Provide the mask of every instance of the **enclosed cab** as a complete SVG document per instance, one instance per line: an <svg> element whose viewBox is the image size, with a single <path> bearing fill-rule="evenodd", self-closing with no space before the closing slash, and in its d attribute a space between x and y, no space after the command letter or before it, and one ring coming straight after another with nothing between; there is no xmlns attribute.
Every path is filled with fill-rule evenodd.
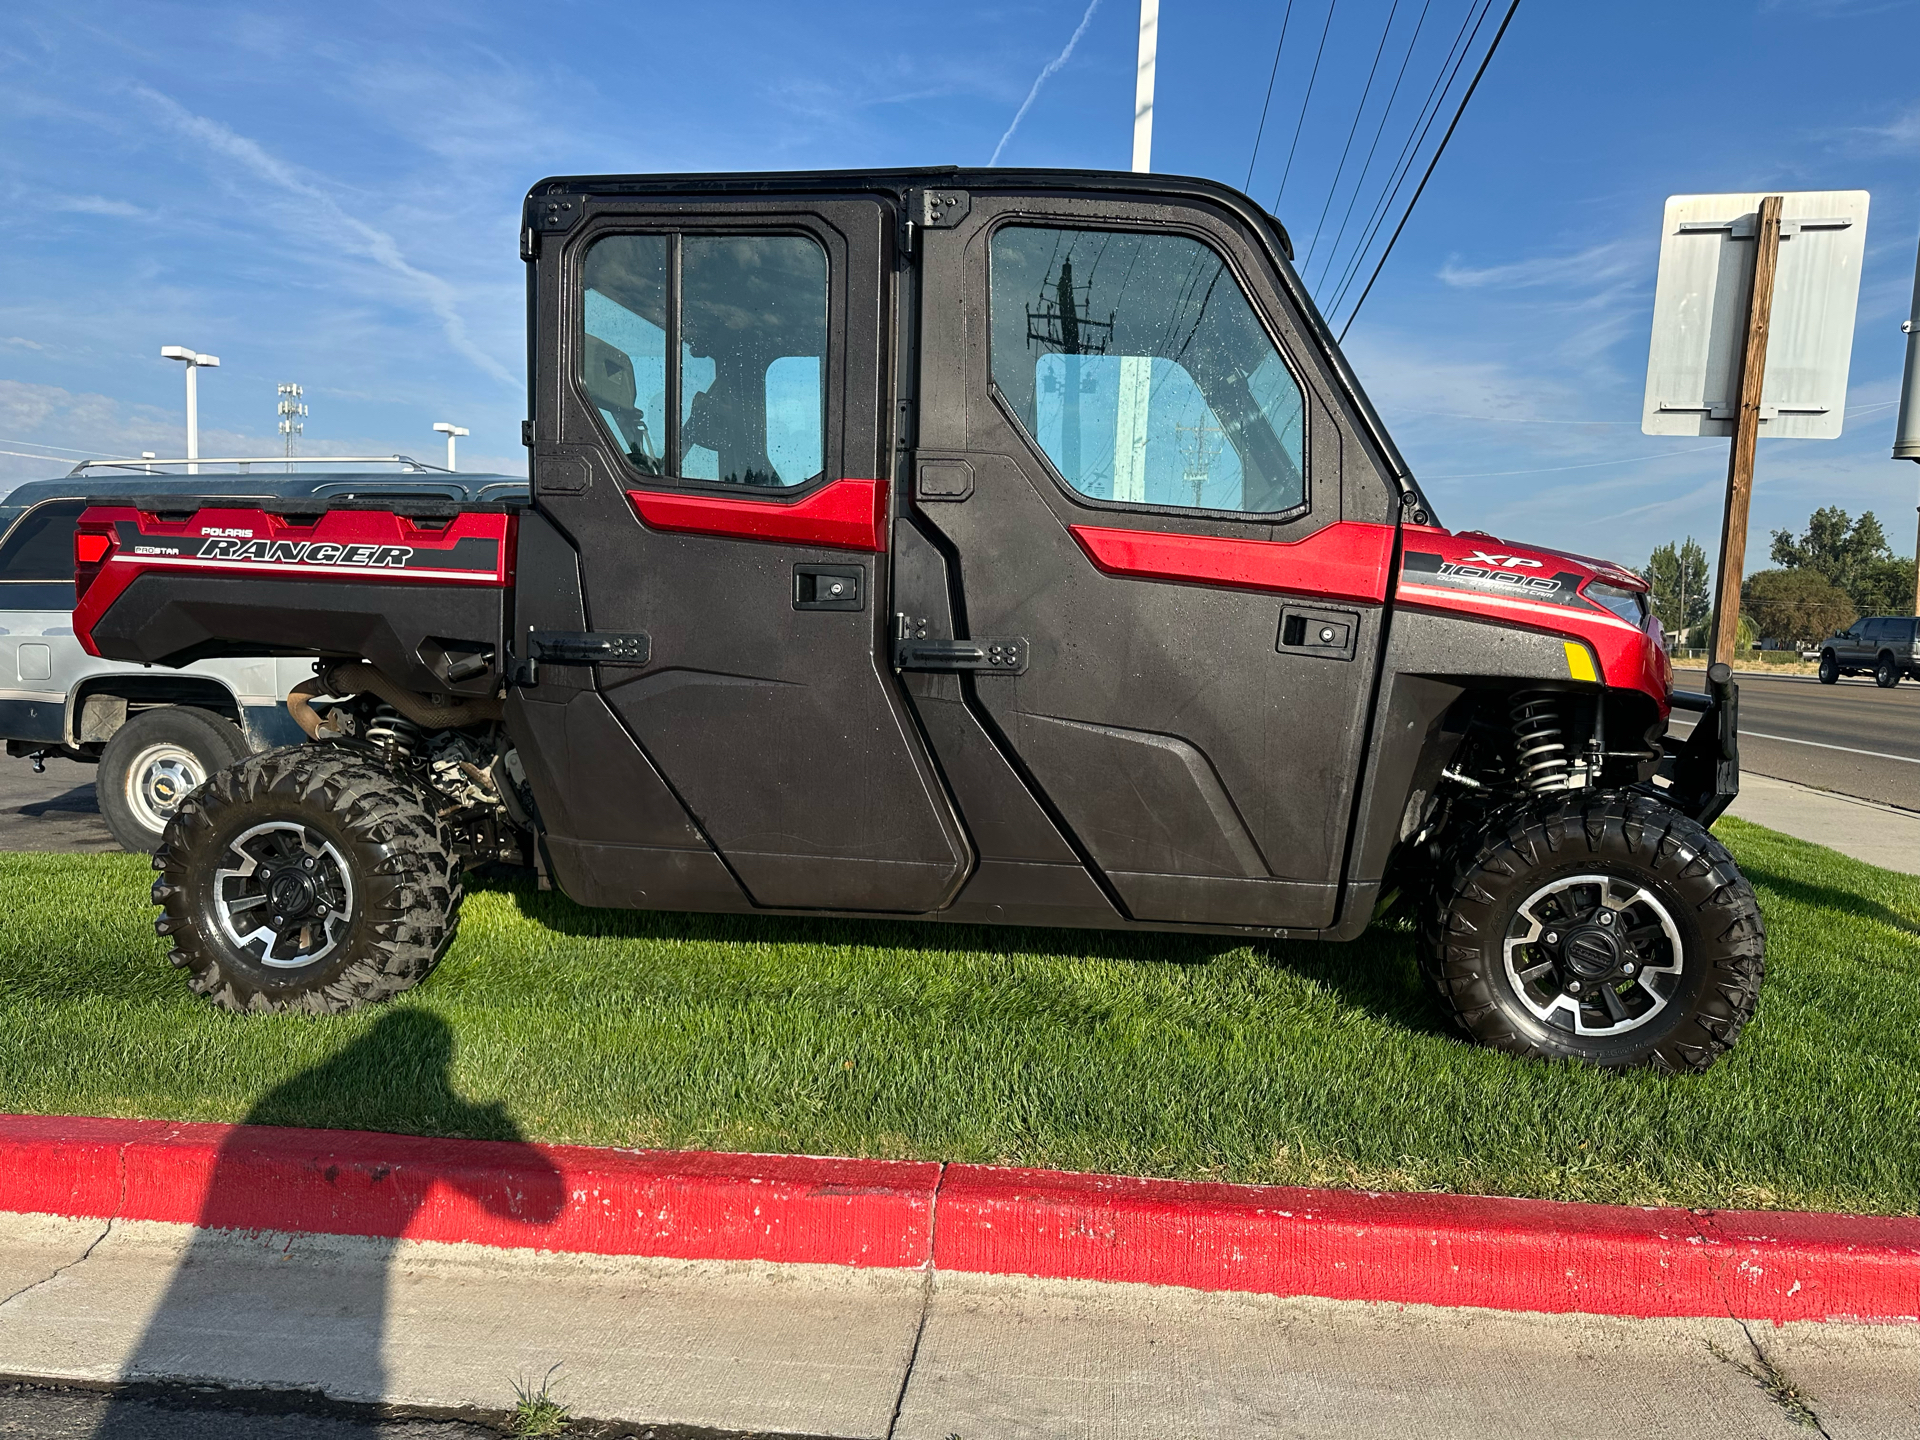
<svg viewBox="0 0 1920 1440"><path fill-rule="evenodd" d="M394 807L415 804L423 893L453 899L462 855L523 853L583 904L1351 938L1398 896L1420 917L1422 962L1441 1000L1477 1038L1527 1053L1686 1068L1710 1063L1751 1013L1765 945L1751 891L1706 828L1737 788L1732 686L1675 698L1637 576L1609 564L1441 527L1298 281L1280 224L1229 188L1161 176L993 171L552 180L529 195L521 244L530 280L532 504L497 517L454 506L435 540L400 513L380 532L395 556L348 572L273 515L199 514L157 568L133 554L161 534L138 508L90 511L82 531L105 539L80 610L103 652L169 664L260 607L320 661L295 710L320 745L242 765L196 795L169 834L162 922L203 991L237 1006L346 1004L410 983L433 962L432 931L401 957L364 912L355 829L337 818L362 780ZM501 558L457 574L446 538L485 520ZM1664 736L1674 702L1707 711L1684 750ZM263 548L206 547L224 529L251 531Z"/></svg>

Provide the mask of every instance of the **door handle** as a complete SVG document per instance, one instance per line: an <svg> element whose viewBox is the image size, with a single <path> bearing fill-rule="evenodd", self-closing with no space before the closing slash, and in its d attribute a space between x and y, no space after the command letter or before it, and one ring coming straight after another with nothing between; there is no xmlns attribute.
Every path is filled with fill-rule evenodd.
<svg viewBox="0 0 1920 1440"><path fill-rule="evenodd" d="M859 566L795 565L793 571L793 609L798 610L860 611L865 609L864 588L864 568Z"/></svg>

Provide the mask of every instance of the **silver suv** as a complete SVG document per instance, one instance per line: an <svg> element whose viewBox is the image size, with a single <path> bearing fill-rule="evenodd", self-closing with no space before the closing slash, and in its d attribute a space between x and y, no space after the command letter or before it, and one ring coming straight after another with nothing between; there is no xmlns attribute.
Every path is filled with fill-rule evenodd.
<svg viewBox="0 0 1920 1440"><path fill-rule="evenodd" d="M165 505L167 490L228 496L270 509L312 498L423 496L471 501L524 497L526 481L498 475L455 475L396 456L405 473L229 474L188 480L160 473L102 474L100 462L83 465L61 479L25 482L0 497L0 734L9 756L30 758L38 768L49 753L100 764L95 787L101 812L114 837L128 850L152 850L179 802L213 773L252 753L304 741L283 705L289 689L313 675L311 655L208 658L175 670L97 659L85 653L73 633L75 523L91 497Z"/></svg>
<svg viewBox="0 0 1920 1440"><path fill-rule="evenodd" d="M1920 678L1920 622L1913 617L1869 617L1860 620L1822 643L1819 662L1819 680L1824 684L1835 684L1842 675L1872 674L1880 688L1895 687L1903 675Z"/></svg>

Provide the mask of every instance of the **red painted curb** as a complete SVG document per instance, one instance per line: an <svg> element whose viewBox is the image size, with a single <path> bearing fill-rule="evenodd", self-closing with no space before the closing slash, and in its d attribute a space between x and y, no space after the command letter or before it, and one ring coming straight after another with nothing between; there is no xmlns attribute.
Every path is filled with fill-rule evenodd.
<svg viewBox="0 0 1920 1440"><path fill-rule="evenodd" d="M913 1268L1527 1311L1675 1317L1732 1315L1754 1320L1920 1320L1920 1220L1794 1213L1658 1210L1526 1200L1203 1184L929 1163L567 1147L346 1132L58 1117L0 1116L0 1211L185 1222L207 1227L405 1238L582 1253Z"/></svg>

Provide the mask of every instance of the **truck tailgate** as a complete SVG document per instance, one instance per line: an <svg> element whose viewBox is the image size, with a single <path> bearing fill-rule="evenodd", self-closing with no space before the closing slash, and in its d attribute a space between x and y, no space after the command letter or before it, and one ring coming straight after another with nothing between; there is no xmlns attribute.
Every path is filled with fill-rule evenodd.
<svg viewBox="0 0 1920 1440"><path fill-rule="evenodd" d="M518 507L425 500L307 502L287 513L170 496L94 505L81 516L76 532L76 636L89 653L106 658L172 666L220 655L301 654L363 656L401 683L417 689L479 694L497 683L496 666L456 682L447 679L448 666L475 654L505 655L508 592L512 584Z"/></svg>

